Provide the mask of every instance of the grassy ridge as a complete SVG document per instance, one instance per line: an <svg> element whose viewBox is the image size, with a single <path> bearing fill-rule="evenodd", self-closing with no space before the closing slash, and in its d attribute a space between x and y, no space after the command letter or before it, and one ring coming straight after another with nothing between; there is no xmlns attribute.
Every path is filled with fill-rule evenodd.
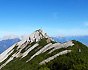
<svg viewBox="0 0 88 70"><path fill-rule="evenodd" d="M50 69L51 70L88 70L88 47L81 43L77 41L73 40L73 42L76 44L72 47L68 47L67 49L71 49L73 51L67 54L61 55L58 57L57 57L53 60L48 63L47 63L44 65L42 65L41 69L46 67ZM78 52L80 51L78 50L80 47L81 51L82 52ZM76 47L78 46L78 48Z"/></svg>
<svg viewBox="0 0 88 70"><path fill-rule="evenodd" d="M40 45L35 48L30 52L29 53L27 56L22 59L18 58L14 58L14 60L13 60L4 67L3 66L2 70L88 70L88 47L81 43L77 41L73 40L73 43L76 44L72 47L69 46L68 48L64 48L58 49L51 53L52 54L47 54L48 52L52 50L52 48L46 52L44 53L40 53L42 54L38 55L30 61L27 63L26 62L30 57L38 51L44 46L47 44L46 39L42 39L38 42L39 44ZM40 66L39 63L47 58L56 54L64 50L65 50L68 49L73 51L67 54L61 55L58 57L57 57L53 60L45 64ZM82 49L81 50L81 51L80 53L78 49ZM78 45L78 48L77 47Z"/></svg>

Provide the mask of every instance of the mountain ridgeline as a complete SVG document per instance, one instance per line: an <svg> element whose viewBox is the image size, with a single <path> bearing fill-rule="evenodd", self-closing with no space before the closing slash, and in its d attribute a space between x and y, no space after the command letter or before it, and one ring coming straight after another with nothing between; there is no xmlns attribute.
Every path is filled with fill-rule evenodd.
<svg viewBox="0 0 88 70"><path fill-rule="evenodd" d="M44 32L44 31L40 29L38 30L37 30L30 35L25 39L15 44L9 48L1 54L0 55L0 70L88 70L88 47L81 43L81 42L74 40L63 43L58 43L55 41Z"/></svg>

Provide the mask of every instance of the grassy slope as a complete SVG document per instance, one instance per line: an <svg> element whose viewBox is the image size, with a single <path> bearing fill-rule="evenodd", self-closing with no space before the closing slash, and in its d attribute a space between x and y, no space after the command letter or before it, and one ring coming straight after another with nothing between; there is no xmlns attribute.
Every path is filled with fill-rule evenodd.
<svg viewBox="0 0 88 70"><path fill-rule="evenodd" d="M76 44L72 47L67 48L73 50L72 52L64 55L62 55L56 58L45 65L42 65L42 68L47 67L51 70L88 70L88 47L79 42L74 40L73 42ZM81 49L81 52L78 51L77 46Z"/></svg>
<svg viewBox="0 0 88 70"><path fill-rule="evenodd" d="M14 60L13 60L4 67L3 66L2 70L88 70L88 47L87 47L81 43L77 41L74 40L73 42L76 44L72 47L65 48L59 49L52 53L48 55L47 54L51 49L44 53L42 53L31 60L30 62L26 63L27 60L35 53L39 50L38 48L41 46L44 47L42 46L46 45L46 43L45 39L41 41L44 43L39 42L37 43L42 43L34 49L24 58L20 60L20 58L14 58ZM39 63L45 59L55 54L60 52L61 51L66 50L64 49L69 49L74 50L72 52L64 55L62 55L58 57L57 57L53 60L48 63L47 63L44 65L40 66ZM78 51L77 46L81 49L81 52ZM38 50L36 50L37 48Z"/></svg>

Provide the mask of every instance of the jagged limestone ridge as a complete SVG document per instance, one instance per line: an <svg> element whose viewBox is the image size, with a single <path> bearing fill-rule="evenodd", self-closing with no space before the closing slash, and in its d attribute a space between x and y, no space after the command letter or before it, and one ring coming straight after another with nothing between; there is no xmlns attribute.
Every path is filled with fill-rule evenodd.
<svg viewBox="0 0 88 70"><path fill-rule="evenodd" d="M0 58L0 62L5 63L1 66L1 68L4 66L12 60L13 60L14 57L16 57L16 58L20 56L20 57L22 56L22 57L25 57L29 53L29 50L28 49L31 49L31 50L34 49L35 47L38 46L38 44L36 46L34 46L34 48L33 47L34 44L33 45L31 45L33 42L38 42L40 39L47 38L53 41L53 39L49 37L43 30L40 29L35 31L35 32L33 32L32 34L28 36L27 38L17 43L10 47L10 48L7 49L6 51L1 54L0 55L1 58ZM29 48L27 49L27 52L24 53L24 54L20 52L22 51L22 49L24 49L29 43L31 46L30 46L31 48ZM13 48L17 45L17 48L16 49ZM11 56L10 58L9 56ZM27 53L25 54L25 53ZM15 51L14 51L15 50ZM9 58L8 58L9 57Z"/></svg>

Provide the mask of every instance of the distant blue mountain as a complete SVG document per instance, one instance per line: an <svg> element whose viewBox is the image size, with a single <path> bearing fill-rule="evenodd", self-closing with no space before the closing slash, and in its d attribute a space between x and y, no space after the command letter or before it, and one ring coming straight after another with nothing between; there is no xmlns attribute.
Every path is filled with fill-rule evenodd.
<svg viewBox="0 0 88 70"><path fill-rule="evenodd" d="M11 46L16 43L20 41L20 39L18 38L14 38L16 39L9 39L0 41L0 54L10 47Z"/></svg>
<svg viewBox="0 0 88 70"><path fill-rule="evenodd" d="M88 36L67 36L65 37L52 37L55 41L60 42L62 43L67 41L76 40L81 42L87 46L88 46Z"/></svg>

